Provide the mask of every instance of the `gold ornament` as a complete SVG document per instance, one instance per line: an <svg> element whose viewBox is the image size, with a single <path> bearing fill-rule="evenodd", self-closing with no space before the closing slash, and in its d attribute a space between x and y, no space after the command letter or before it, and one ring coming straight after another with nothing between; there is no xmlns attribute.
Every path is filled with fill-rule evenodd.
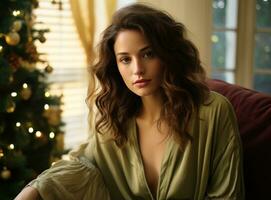
<svg viewBox="0 0 271 200"><path fill-rule="evenodd" d="M11 176L11 171L9 170L5 167L4 168L1 172L1 178L5 180L9 179Z"/></svg>
<svg viewBox="0 0 271 200"><path fill-rule="evenodd" d="M39 1L37 0L32 0L32 3L35 9L36 8L39 6Z"/></svg>
<svg viewBox="0 0 271 200"><path fill-rule="evenodd" d="M22 59L20 59L20 65L24 68L31 72L33 72L36 68L36 64L35 63L31 63Z"/></svg>
<svg viewBox="0 0 271 200"><path fill-rule="evenodd" d="M52 73L53 71L53 67L52 67L49 65L48 64L45 68L45 71L48 73Z"/></svg>
<svg viewBox="0 0 271 200"><path fill-rule="evenodd" d="M22 21L21 20L17 20L15 21L14 21L12 26L12 30L17 32L18 31L22 28Z"/></svg>
<svg viewBox="0 0 271 200"><path fill-rule="evenodd" d="M20 35L16 32L12 32L8 33L6 36L5 34L5 39L7 43L8 44L13 46L17 45L20 41Z"/></svg>
<svg viewBox="0 0 271 200"><path fill-rule="evenodd" d="M45 39L44 35L42 35L39 37L39 41L42 43L46 42L46 37Z"/></svg>
<svg viewBox="0 0 271 200"><path fill-rule="evenodd" d="M8 100L6 108L6 112L11 113L13 113L15 111L16 105L12 100Z"/></svg>
<svg viewBox="0 0 271 200"><path fill-rule="evenodd" d="M30 87L27 87L22 89L20 94L21 94L22 99L27 100L31 97L32 93L32 91Z"/></svg>

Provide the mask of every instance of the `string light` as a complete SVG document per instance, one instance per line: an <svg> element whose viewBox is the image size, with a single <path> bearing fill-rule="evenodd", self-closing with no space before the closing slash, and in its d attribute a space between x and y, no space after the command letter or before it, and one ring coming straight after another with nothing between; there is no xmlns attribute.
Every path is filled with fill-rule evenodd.
<svg viewBox="0 0 271 200"><path fill-rule="evenodd" d="M9 149L13 150L15 148L14 144L10 144L9 147Z"/></svg>
<svg viewBox="0 0 271 200"><path fill-rule="evenodd" d="M0 158L4 156L4 154L2 149L0 149Z"/></svg>
<svg viewBox="0 0 271 200"><path fill-rule="evenodd" d="M49 92L45 92L45 97L48 97L46 98L50 97L50 93Z"/></svg>
<svg viewBox="0 0 271 200"><path fill-rule="evenodd" d="M16 127L20 127L21 125L21 123L20 122L16 122Z"/></svg>
<svg viewBox="0 0 271 200"><path fill-rule="evenodd" d="M3 50L3 46L0 45L0 52L4 51Z"/></svg>
<svg viewBox="0 0 271 200"><path fill-rule="evenodd" d="M24 89L28 88L28 87L27 83L24 83L23 86Z"/></svg>
<svg viewBox="0 0 271 200"><path fill-rule="evenodd" d="M55 133L54 132L50 132L49 135L49 136L52 140L55 136Z"/></svg>
<svg viewBox="0 0 271 200"><path fill-rule="evenodd" d="M35 134L37 138L40 138L42 135L43 134L39 131L38 130Z"/></svg>
<svg viewBox="0 0 271 200"><path fill-rule="evenodd" d="M31 126L29 129L28 127L28 132L31 133L35 132L34 131L34 130Z"/></svg>
<svg viewBox="0 0 271 200"><path fill-rule="evenodd" d="M45 104L44 107L45 110L48 110L49 109L49 105L47 104Z"/></svg>
<svg viewBox="0 0 271 200"><path fill-rule="evenodd" d="M17 96L17 92L12 92L11 95L12 97L16 97Z"/></svg>
<svg viewBox="0 0 271 200"><path fill-rule="evenodd" d="M17 16L21 14L22 13L18 10L14 10L12 14L15 16Z"/></svg>

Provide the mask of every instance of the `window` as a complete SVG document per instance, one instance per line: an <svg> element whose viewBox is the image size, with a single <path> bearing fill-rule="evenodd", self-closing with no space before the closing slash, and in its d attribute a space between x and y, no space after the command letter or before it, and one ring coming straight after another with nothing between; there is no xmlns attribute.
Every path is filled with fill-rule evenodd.
<svg viewBox="0 0 271 200"><path fill-rule="evenodd" d="M255 26L254 39L254 59L253 66L254 70L253 77L253 85L255 89L259 90L264 92L271 93L271 0L256 0L255 12L256 12Z"/></svg>
<svg viewBox="0 0 271 200"><path fill-rule="evenodd" d="M255 89L259 91L271 94L271 11L271 0L253 0L249 1L243 0L213 0L213 23L212 46L212 77L217 78L242 85L246 87Z"/></svg>
<svg viewBox="0 0 271 200"><path fill-rule="evenodd" d="M43 0L39 0L39 8L35 10L36 18L37 16L36 22L44 22L42 23L38 23L34 26L42 26L42 28L49 28L50 32L45 34L46 42L42 44L37 42L38 51L45 54L41 56L50 63L49 64L54 68L53 73L49 75L49 81L53 83L51 92L58 95L63 93L62 119L66 123L64 136L65 148L71 148L87 138L88 127L87 122L87 114L88 110L85 101L87 89L86 62L85 54L75 28L69 4L69 0L54 1L57 3L52 3L53 1ZM43 68L46 66L38 66Z"/></svg>
<svg viewBox="0 0 271 200"><path fill-rule="evenodd" d="M215 78L224 80L232 83L236 81L234 76L236 68L236 47L237 25L237 12L238 2L237 0L231 1L217 0L213 0L213 24L212 45L212 77Z"/></svg>

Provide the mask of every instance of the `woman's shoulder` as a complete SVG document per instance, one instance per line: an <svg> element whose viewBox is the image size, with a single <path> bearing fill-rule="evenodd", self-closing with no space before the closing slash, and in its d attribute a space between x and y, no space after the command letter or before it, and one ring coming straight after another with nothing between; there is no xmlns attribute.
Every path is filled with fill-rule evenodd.
<svg viewBox="0 0 271 200"><path fill-rule="evenodd" d="M211 90L206 100L203 105L203 107L214 108L214 109L223 107L228 108L232 106L229 100L224 96L216 92L212 91Z"/></svg>
<svg viewBox="0 0 271 200"><path fill-rule="evenodd" d="M214 91L210 91L208 98L209 101L214 104L226 104L230 103L228 99L224 96L221 94Z"/></svg>
<svg viewBox="0 0 271 200"><path fill-rule="evenodd" d="M232 116L234 115L234 111L232 106L229 100L224 96L216 92L212 91L210 91L209 95L205 102L204 102L200 108L200 113L201 117L203 114L205 117L209 116L209 117L213 116L217 116L218 114L222 115L221 114L225 115L225 116L230 114Z"/></svg>

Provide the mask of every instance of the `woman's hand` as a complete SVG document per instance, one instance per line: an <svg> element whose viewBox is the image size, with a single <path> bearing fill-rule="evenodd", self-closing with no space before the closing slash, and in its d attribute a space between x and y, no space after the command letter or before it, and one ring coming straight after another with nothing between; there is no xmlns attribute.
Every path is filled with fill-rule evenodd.
<svg viewBox="0 0 271 200"><path fill-rule="evenodd" d="M26 187L19 193L15 199L16 200L40 200L41 198L39 194L37 189L36 189L32 187L28 186Z"/></svg>

